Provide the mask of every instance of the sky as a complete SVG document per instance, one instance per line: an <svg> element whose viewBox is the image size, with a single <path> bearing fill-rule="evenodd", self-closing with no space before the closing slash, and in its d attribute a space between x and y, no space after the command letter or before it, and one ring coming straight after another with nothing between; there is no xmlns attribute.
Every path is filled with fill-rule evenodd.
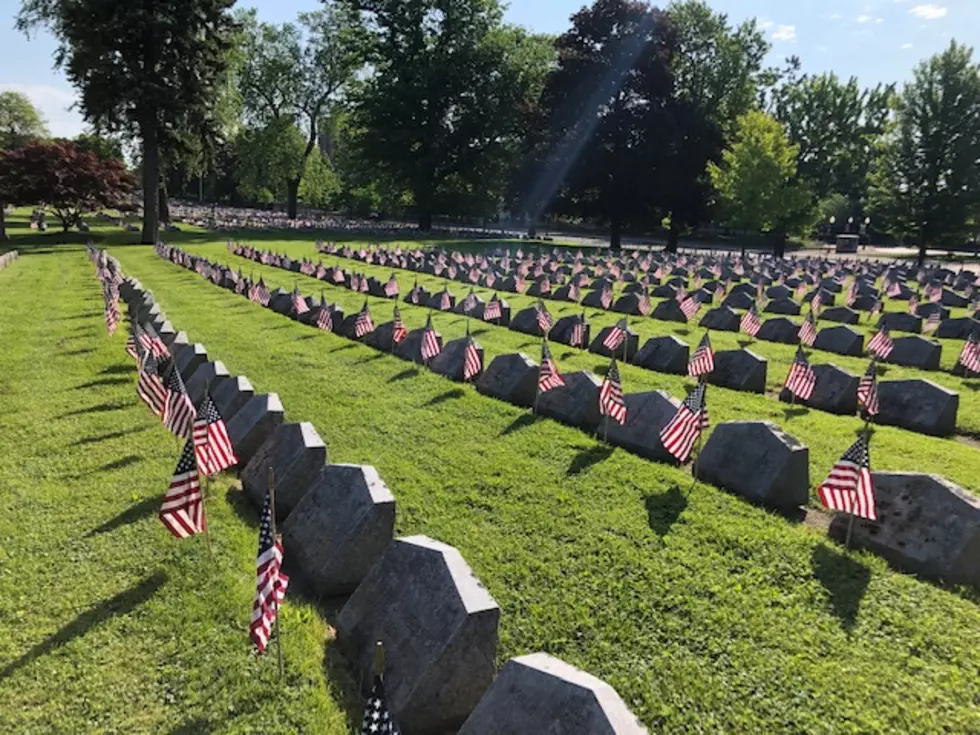
<svg viewBox="0 0 980 735"><path fill-rule="evenodd" d="M976 47L980 44L980 0L796 0L709 0L709 4L736 23L752 17L758 19L773 47L767 63L778 66L789 55L799 56L805 73L834 72L843 77L856 76L863 86L908 80L916 62L944 49L952 39ZM60 72L53 69L54 40L45 33L28 39L13 27L20 0L0 0L0 90L13 89L26 93L43 114L53 135L69 137L84 131L81 118L71 107L77 96ZM569 27L569 17L585 4L585 0L512 0L506 13L507 21L544 33L560 33ZM261 19L272 23L295 19L298 12L317 8L317 0L240 0L239 6L256 5Z"/></svg>

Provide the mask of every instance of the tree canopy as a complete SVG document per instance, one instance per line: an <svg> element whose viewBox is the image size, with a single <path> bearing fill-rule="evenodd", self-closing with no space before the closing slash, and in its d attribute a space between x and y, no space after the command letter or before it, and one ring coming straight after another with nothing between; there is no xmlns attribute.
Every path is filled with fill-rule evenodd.
<svg viewBox="0 0 980 735"><path fill-rule="evenodd" d="M41 113L34 106L28 97L22 93L14 91L2 91L0 95L0 150L15 148L36 140L46 138L49 134Z"/></svg>

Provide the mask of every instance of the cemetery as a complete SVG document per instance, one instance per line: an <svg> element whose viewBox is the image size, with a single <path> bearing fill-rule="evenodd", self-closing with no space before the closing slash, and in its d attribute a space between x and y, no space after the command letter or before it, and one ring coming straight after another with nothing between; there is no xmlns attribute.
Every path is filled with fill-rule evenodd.
<svg viewBox="0 0 980 735"><path fill-rule="evenodd" d="M980 137L980 75L969 48L953 41L894 84L863 88L793 57L784 70L769 63L795 39L795 27L731 17L697 0L652 5L602 0L571 11L559 34L541 33L497 0L322 0L285 21L260 0L251 10L226 0L137 4L22 0L14 31L45 42L85 126L70 138L31 101L38 88L0 81L0 623L0 733L65 733L459 735L702 733L980 733L980 316L980 179L975 176ZM896 4L881 16L941 21L948 8ZM943 164L939 183L922 160Z"/></svg>

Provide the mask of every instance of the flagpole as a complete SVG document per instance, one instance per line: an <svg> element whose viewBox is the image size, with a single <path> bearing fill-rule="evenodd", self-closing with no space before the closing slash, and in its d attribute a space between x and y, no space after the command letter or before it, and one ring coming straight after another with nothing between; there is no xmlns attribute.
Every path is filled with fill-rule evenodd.
<svg viewBox="0 0 980 735"><path fill-rule="evenodd" d="M275 487L275 473L271 464L268 469L268 485L270 505L270 511L271 533L273 544L273 550L278 542L276 532ZM277 651L278 657L279 676L281 680L283 676L283 662L281 642L281 630L279 600L277 588L275 586L272 591L273 601L276 613L275 618Z"/></svg>
<svg viewBox="0 0 980 735"><path fill-rule="evenodd" d="M208 551L211 556L213 561L215 560L211 538L210 527L207 523L206 498L211 489L211 477L205 473L205 491L202 495L202 514L205 520L206 528L204 532L207 544ZM204 398L202 401L202 405L206 402L209 396L210 379L206 383ZM192 429L192 443L193 441L193 427ZM196 446L195 448L195 456L196 454Z"/></svg>
<svg viewBox="0 0 980 735"><path fill-rule="evenodd" d="M629 331L629 323L628 316L625 320L626 329L625 333L623 351L623 360L624 364L628 364L628 353Z"/></svg>
<svg viewBox="0 0 980 735"><path fill-rule="evenodd" d="M603 441L608 444L609 416L607 412L604 419L604 434Z"/></svg>

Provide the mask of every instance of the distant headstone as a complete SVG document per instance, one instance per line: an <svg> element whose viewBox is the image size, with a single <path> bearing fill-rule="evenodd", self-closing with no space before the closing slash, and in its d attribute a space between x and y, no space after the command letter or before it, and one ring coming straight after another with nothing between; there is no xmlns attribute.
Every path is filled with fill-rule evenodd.
<svg viewBox="0 0 980 735"><path fill-rule="evenodd" d="M784 285L775 285L770 287L766 291L766 295L769 299L778 300L791 299L794 293L794 290Z"/></svg>
<svg viewBox="0 0 980 735"><path fill-rule="evenodd" d="M654 310L651 316L655 319L665 321L684 323L688 321L676 299L672 298L660 302Z"/></svg>
<svg viewBox="0 0 980 735"><path fill-rule="evenodd" d="M537 386L539 367L530 357L523 353L511 353L497 356L485 370L483 375L476 381L477 390L481 393L518 406L531 407L533 404Z"/></svg>
<svg viewBox="0 0 980 735"><path fill-rule="evenodd" d="M280 287L271 293L269 303L269 308L276 313L283 315L289 315L293 309L291 292L287 291Z"/></svg>
<svg viewBox="0 0 980 735"><path fill-rule="evenodd" d="M765 307L763 311L767 313L790 315L799 315L801 311L801 306L791 299L787 298L771 300Z"/></svg>
<svg viewBox="0 0 980 735"><path fill-rule="evenodd" d="M943 289L941 303L943 306L957 308L965 308L969 303L969 299L948 289Z"/></svg>
<svg viewBox="0 0 980 735"><path fill-rule="evenodd" d="M444 344L441 351L436 357L431 359L428 366L434 372L458 382L462 381L466 357L466 351L468 340L465 336ZM482 364L484 357L484 350L479 344L475 343Z"/></svg>
<svg viewBox="0 0 980 735"><path fill-rule="evenodd" d="M510 330L538 337L542 336L541 328L538 323L538 309L532 306L524 309L516 313L512 318L509 327Z"/></svg>
<svg viewBox="0 0 980 735"><path fill-rule="evenodd" d="M781 317L766 320L761 326L756 336L757 339L765 341L794 345L799 343L799 338L798 334L800 326L787 318Z"/></svg>
<svg viewBox="0 0 980 735"><path fill-rule="evenodd" d="M815 349L848 356L862 356L864 347L864 335L846 326L838 326L822 329L818 333L814 345Z"/></svg>
<svg viewBox="0 0 980 735"><path fill-rule="evenodd" d="M671 336L656 337L648 340L632 359L633 364L654 371L673 374L687 375L690 347L677 337Z"/></svg>
<svg viewBox="0 0 980 735"><path fill-rule="evenodd" d="M888 363L928 370L939 370L942 346L939 342L933 341L919 336L894 338L894 349L886 359Z"/></svg>
<svg viewBox="0 0 980 735"><path fill-rule="evenodd" d="M851 306L852 309L859 311L871 311L879 301L877 295L870 295L866 294L857 296Z"/></svg>
<svg viewBox="0 0 980 735"><path fill-rule="evenodd" d="M831 413L842 415L854 415L857 410L857 400L856 396L859 377L832 364L813 364L812 368L816 376L816 382L811 397L805 401L793 396L788 389L783 388L778 396L780 401L800 404Z"/></svg>
<svg viewBox="0 0 980 735"><path fill-rule="evenodd" d="M907 313L894 312L883 315L879 320L878 327L885 327L890 331L897 332L921 333L922 319Z"/></svg>
<svg viewBox="0 0 980 735"><path fill-rule="evenodd" d="M897 426L920 433L937 436L952 436L955 432L959 400L958 394L929 381L917 379L910 380L882 381L878 383L880 411L875 421L879 424Z"/></svg>
<svg viewBox="0 0 980 735"><path fill-rule="evenodd" d="M352 593L392 541L396 507L393 495L373 467L347 464L324 466L307 492L297 504L283 526L283 541L287 557L295 559L309 578L317 596L334 596Z"/></svg>
<svg viewBox="0 0 980 735"><path fill-rule="evenodd" d="M657 461L675 462L675 458L664 447L660 437L660 430L672 420L680 406L680 402L663 391L651 391L639 393L626 394L624 398L627 408L627 420L624 426L610 420L608 427L608 439L610 443L645 458Z"/></svg>
<svg viewBox="0 0 980 735"><path fill-rule="evenodd" d="M884 558L897 568L951 584L980 585L980 498L940 476L897 472L873 472L873 479L878 521L855 520L851 537L851 545L868 549ZM845 540L851 516L840 512L831 522L830 533L835 539Z"/></svg>
<svg viewBox="0 0 980 735"><path fill-rule="evenodd" d="M734 288L730 294L722 301L722 306L732 309L736 309L747 310L755 303L753 290L751 295L743 290L735 292ZM748 284L739 284L744 286Z"/></svg>
<svg viewBox="0 0 980 735"><path fill-rule="evenodd" d="M394 352L395 356L420 364L424 363L421 351L423 339L426 329L423 327L409 331L402 341L395 345ZM442 347L442 335L435 331L436 342Z"/></svg>
<svg viewBox="0 0 980 735"><path fill-rule="evenodd" d="M356 680L370 682L376 641L384 642L386 657L386 692L392 713L405 733L440 733L457 731L493 682L500 609L455 548L423 536L394 539L339 613L336 626L339 644L353 664Z"/></svg>
<svg viewBox="0 0 980 735"><path fill-rule="evenodd" d="M593 290L588 293L582 298L581 303L584 306L601 309L605 308L602 303L602 289L597 290Z"/></svg>
<svg viewBox="0 0 980 735"><path fill-rule="evenodd" d="M661 298L673 300L676 298L677 292L677 288L674 286L667 283L656 286L651 292L651 297L656 298Z"/></svg>
<svg viewBox="0 0 980 735"><path fill-rule="evenodd" d="M938 339L967 339L971 333L980 336L980 321L970 318L957 318L953 319L944 319L933 334Z"/></svg>
<svg viewBox="0 0 980 735"><path fill-rule="evenodd" d="M739 331L741 319L739 315L729 307L725 306L708 311L700 322L700 326L710 330L735 332Z"/></svg>
<svg viewBox="0 0 980 735"><path fill-rule="evenodd" d="M695 465L698 479L722 487L762 505L780 509L795 509L809 502L809 448L771 422L736 422L723 422L715 428L700 454Z"/></svg>
<svg viewBox="0 0 980 735"><path fill-rule="evenodd" d="M405 293L405 295L402 300L406 303L411 304L416 303L423 306L430 302L432 295L428 290L422 287L419 287L417 292L417 302L413 302L413 297L411 289Z"/></svg>
<svg viewBox="0 0 980 735"><path fill-rule="evenodd" d="M713 372L707 375L706 379L709 383L739 391L757 393L761 394L765 392L767 370L767 363L766 359L748 350L720 351L715 353L715 368Z"/></svg>
<svg viewBox="0 0 980 735"><path fill-rule="evenodd" d="M598 394L602 382L593 372L579 371L562 375L566 385L542 393L538 400L538 410L541 415L547 416L567 425L592 431L601 422L598 410Z"/></svg>
<svg viewBox="0 0 980 735"><path fill-rule="evenodd" d="M927 319L931 316L938 315L941 320L949 319L950 314L950 310L935 303L927 302L921 304L916 308L914 316L918 317L922 319Z"/></svg>
<svg viewBox="0 0 980 735"><path fill-rule="evenodd" d="M559 318L549 334L549 341L567 345L571 345L574 327L582 321L581 314L576 314ZM572 345L579 347L589 344L591 335L591 326L586 320L582 337L582 345Z"/></svg>
<svg viewBox="0 0 980 735"><path fill-rule="evenodd" d="M219 381L212 394L212 398L219 413L227 425L230 420L245 404L254 394L254 390L249 380L244 376L238 376Z"/></svg>
<svg viewBox="0 0 980 735"><path fill-rule="evenodd" d="M858 324L860 316L858 312L845 306L839 307L832 307L821 312L819 318L822 320L847 324Z"/></svg>
<svg viewBox="0 0 980 735"><path fill-rule="evenodd" d="M615 327L610 326L602 329L589 346L589 352L611 358L613 354L604 343ZM628 326L625 347L627 356L631 359L637 353L639 342L639 335ZM616 358L622 358L624 351L624 346L620 345L615 352Z"/></svg>
<svg viewBox="0 0 980 735"><path fill-rule="evenodd" d="M254 394L227 423L228 435L239 461L239 466L244 467L267 439L284 420L284 410L277 394Z"/></svg>
<svg viewBox="0 0 980 735"><path fill-rule="evenodd" d="M506 663L499 675L460 730L458 735L527 735L533 733L546 735L644 735L648 732L631 712L613 688L603 681L545 653L536 653L512 659Z"/></svg>
<svg viewBox="0 0 980 735"><path fill-rule="evenodd" d="M637 316L641 315L640 304L640 295L636 293L626 293L617 300L613 306L613 311L620 313Z"/></svg>

